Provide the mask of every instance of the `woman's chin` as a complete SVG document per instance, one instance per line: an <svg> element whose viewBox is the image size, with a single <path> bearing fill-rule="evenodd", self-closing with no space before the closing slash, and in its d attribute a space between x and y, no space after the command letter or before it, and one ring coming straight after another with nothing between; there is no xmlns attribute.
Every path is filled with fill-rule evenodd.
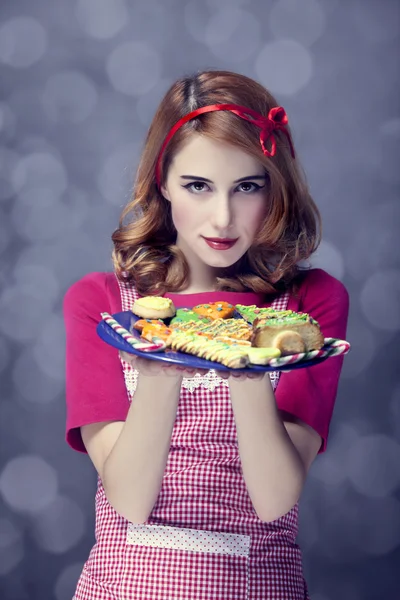
<svg viewBox="0 0 400 600"><path fill-rule="evenodd" d="M203 262L210 267L219 269L224 268L224 269L230 267L239 261L242 255L237 255L233 256L232 255L228 256L220 256L214 258L210 258L203 256L200 257Z"/></svg>

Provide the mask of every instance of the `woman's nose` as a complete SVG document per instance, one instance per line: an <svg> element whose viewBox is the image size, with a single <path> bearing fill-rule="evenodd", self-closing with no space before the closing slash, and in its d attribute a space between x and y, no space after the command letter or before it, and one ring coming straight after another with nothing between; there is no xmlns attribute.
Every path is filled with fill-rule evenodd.
<svg viewBox="0 0 400 600"><path fill-rule="evenodd" d="M212 204L211 210L212 212L212 223L216 229L221 230L228 229L232 224L233 217L233 213L231 204L230 199L228 195L222 195L217 197L216 197Z"/></svg>

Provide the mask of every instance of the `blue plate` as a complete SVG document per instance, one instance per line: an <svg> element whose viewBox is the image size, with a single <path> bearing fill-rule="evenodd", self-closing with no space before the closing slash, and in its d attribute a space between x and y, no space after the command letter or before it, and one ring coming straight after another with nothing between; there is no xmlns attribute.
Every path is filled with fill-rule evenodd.
<svg viewBox="0 0 400 600"><path fill-rule="evenodd" d="M185 353L167 349L167 350L155 352L143 352L134 348L109 326L103 319L97 326L97 332L102 340L119 350L152 360L166 362L184 366L190 368L213 369L220 371L229 371L230 369L220 363L207 360ZM241 369L235 369L235 372L250 372L285 371L308 367L319 364L327 359L330 355L330 350L332 343L339 341L329 338L323 348L324 356L320 356L307 359L307 354L297 355L299 357L298 361L287 365L254 365ZM129 311L125 311L111 315L117 322L134 336L140 339L140 334L137 330L133 329L133 325L140 318ZM274 360L279 362L279 358Z"/></svg>

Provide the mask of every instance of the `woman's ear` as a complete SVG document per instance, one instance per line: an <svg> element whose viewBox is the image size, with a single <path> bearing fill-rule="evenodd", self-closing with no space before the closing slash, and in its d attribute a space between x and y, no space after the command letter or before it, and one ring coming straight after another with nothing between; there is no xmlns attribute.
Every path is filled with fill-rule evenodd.
<svg viewBox="0 0 400 600"><path fill-rule="evenodd" d="M165 185L162 185L161 188L161 192L163 196L166 200L170 201L170 199L169 194Z"/></svg>

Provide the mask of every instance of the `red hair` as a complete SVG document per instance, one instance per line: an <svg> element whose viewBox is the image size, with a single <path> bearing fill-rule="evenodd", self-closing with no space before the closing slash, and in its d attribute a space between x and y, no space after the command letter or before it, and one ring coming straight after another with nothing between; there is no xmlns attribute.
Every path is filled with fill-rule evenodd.
<svg viewBox="0 0 400 600"><path fill-rule="evenodd" d="M183 253L176 245L176 230L172 221L170 203L163 197L156 184L155 168L162 145L171 128L186 114L203 106L222 103L246 106L262 115L268 115L269 111L278 104L274 97L259 83L243 75L225 71L204 71L193 76L180 79L173 84L162 100L150 126L138 169L132 199L122 213L119 226L112 236L114 245L113 260L116 273L119 278L132 283L141 295L161 295L168 291L184 291L189 279L189 268ZM221 271L216 281L216 290L252 291L270 294L287 289L294 281L299 271L298 262L308 258L320 244L321 220L319 212L309 192L304 175L297 160L293 159L285 135L280 131L275 133L277 150L273 157L264 156L260 145L258 128L228 111L219 111L204 114L184 124L170 140L163 154L160 169L163 182L174 155L193 132L198 132L216 141L232 144L257 159L264 167L269 177L268 212L251 247L237 263Z"/></svg>

